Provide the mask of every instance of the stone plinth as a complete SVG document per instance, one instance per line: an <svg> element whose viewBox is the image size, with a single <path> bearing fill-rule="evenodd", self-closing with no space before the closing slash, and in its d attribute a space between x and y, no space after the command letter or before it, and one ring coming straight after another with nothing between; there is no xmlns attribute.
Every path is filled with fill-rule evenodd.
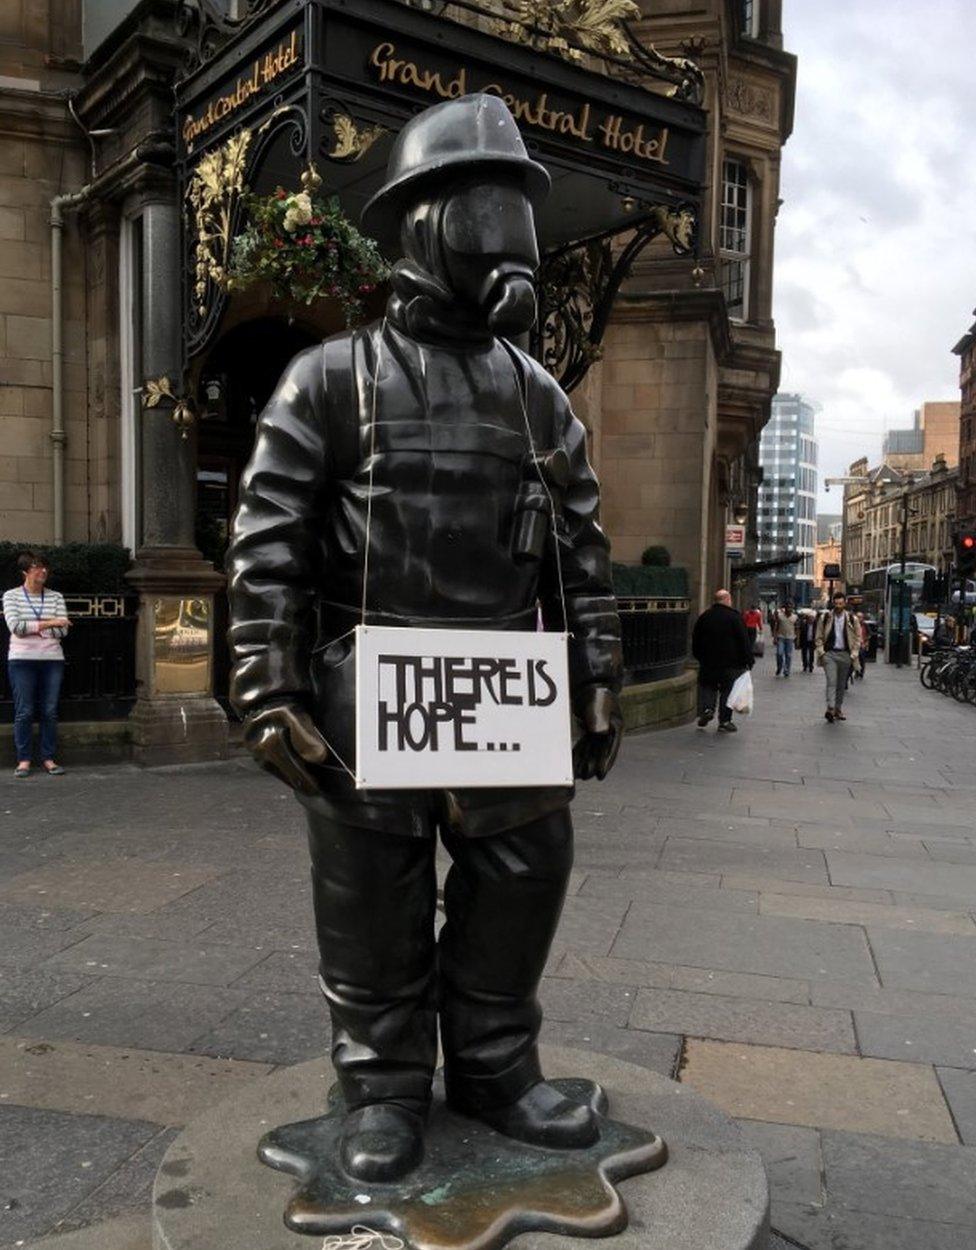
<svg viewBox="0 0 976 1250"><path fill-rule="evenodd" d="M629 1217L627 1227L611 1239L614 1250L771 1250L768 1228L769 1194L760 1154L744 1146L734 1123L687 1088L634 1065L600 1055L557 1048L544 1048L542 1065L550 1078L579 1077L599 1083L607 1093L611 1117L662 1136L668 1143L669 1160L661 1169L617 1183ZM153 1247L161 1250L318 1250L323 1238L292 1232L282 1220L296 1181L264 1167L257 1159L258 1140L278 1125L324 1113L334 1074L326 1058L277 1072L192 1122L172 1145L158 1172L154 1194ZM518 1235L517 1250L582 1250L593 1245L593 1239L533 1231ZM357 1201L366 1230L375 1195L365 1186ZM384 1250L379 1235L361 1250Z"/></svg>

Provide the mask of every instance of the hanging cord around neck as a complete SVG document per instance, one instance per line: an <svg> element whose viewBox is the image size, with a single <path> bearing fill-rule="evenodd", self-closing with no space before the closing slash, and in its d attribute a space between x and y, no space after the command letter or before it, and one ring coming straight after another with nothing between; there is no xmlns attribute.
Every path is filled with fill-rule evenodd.
<svg viewBox="0 0 976 1250"><path fill-rule="evenodd" d="M539 467L539 477L548 500L553 540L563 626L563 632L569 635L568 616L566 602L555 501L543 471ZM533 461L538 467L539 463L538 455L527 409L526 394L529 379L522 374L518 358L513 348L505 339L501 341L512 362L515 375L515 382Z"/></svg>
<svg viewBox="0 0 976 1250"><path fill-rule="evenodd" d="M376 450L376 420L378 389L381 362L387 324L387 319L384 315L380 330L371 385L370 448L368 472L368 486L366 524L364 542L363 575L361 609L361 624L365 626L367 611L367 597L371 535L374 466Z"/></svg>

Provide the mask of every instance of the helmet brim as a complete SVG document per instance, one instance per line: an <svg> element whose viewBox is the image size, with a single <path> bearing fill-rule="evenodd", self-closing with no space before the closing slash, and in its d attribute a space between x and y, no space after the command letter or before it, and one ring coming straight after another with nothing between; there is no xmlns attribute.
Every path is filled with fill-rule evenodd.
<svg viewBox="0 0 976 1250"><path fill-rule="evenodd" d="M454 179L465 177L475 180L492 170L522 186L535 209L547 197L551 184L550 174L541 164L524 156L499 154L480 156L458 153L434 159L413 169L381 188L367 203L362 211L361 222L364 232L376 240L382 250L389 256L399 255L399 230L405 208L431 183L435 183L447 173Z"/></svg>

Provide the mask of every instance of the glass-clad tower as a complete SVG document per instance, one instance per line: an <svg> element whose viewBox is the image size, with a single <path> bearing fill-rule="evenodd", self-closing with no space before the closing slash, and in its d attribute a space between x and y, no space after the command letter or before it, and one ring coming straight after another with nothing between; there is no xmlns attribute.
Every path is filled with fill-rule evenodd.
<svg viewBox="0 0 976 1250"><path fill-rule="evenodd" d="M771 419L762 432L760 444L760 463L763 473L757 516L759 541L757 557L760 562L772 561L798 554L801 562L764 571L759 578L759 591L763 598L781 602L791 598L797 606L809 604L813 594L817 504L817 444L814 432L814 408L798 394L778 394L773 398Z"/></svg>

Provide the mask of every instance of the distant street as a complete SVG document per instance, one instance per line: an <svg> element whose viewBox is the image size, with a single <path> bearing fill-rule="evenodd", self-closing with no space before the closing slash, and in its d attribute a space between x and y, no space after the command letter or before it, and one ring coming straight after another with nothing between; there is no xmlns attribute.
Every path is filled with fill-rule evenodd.
<svg viewBox="0 0 976 1250"><path fill-rule="evenodd" d="M814 1250L969 1250L976 1242L976 840L974 827L976 710L921 689L916 672L871 665L848 699L846 724L825 724L821 672L776 680L770 659L756 669L757 710L732 737L688 727L629 738L611 783L585 785L576 804L577 866L544 990L547 1040L613 1054L680 1078L740 1118L771 1169L775 1228ZM144 773L124 766L0 784L0 1134L5 1147L0 1196L0 1245L63 1250L148 1250L149 1187L160 1157L187 1118L279 1065L299 1062L327 1049L327 1019L316 988L304 831L299 809L281 787L242 761Z"/></svg>

